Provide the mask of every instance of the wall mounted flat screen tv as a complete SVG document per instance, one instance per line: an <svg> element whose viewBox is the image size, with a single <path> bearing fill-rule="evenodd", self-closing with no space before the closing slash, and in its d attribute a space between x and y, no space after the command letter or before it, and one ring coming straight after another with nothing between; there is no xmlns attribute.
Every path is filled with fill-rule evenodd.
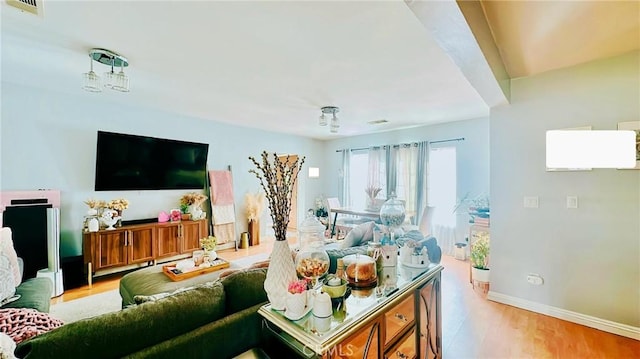
<svg viewBox="0 0 640 359"><path fill-rule="evenodd" d="M109 132L98 131L97 138L96 170L95 175L95 191L140 190L197 189L204 189L207 181L206 170L208 151L208 144L190 142Z"/></svg>

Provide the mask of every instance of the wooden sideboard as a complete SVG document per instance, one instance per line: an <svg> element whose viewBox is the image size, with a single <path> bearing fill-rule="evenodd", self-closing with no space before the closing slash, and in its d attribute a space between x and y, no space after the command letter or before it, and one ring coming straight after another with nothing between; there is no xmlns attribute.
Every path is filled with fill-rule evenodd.
<svg viewBox="0 0 640 359"><path fill-rule="evenodd" d="M108 269L116 271L120 268L125 269L130 265L143 264L151 265L162 259L181 255L190 255L195 250L200 249L199 240L204 237L208 236L208 227L206 220L188 221L143 224L124 226L111 230L101 230L97 232L83 232L83 250L84 262L87 266L88 282L91 286L93 273Z"/></svg>
<svg viewBox="0 0 640 359"><path fill-rule="evenodd" d="M337 322L332 319L331 329L326 332L318 332L315 328L314 319L311 314L298 321L289 321L280 312L272 310L268 304L260 308L259 313L264 317L263 326L269 334L291 349L293 355L302 358L341 359L384 359L389 358L406 359L410 358L431 359L438 359L442 357L441 303L441 265L432 265L422 273L410 272L406 280L398 279L398 289L380 297L347 299L347 315L343 322Z"/></svg>

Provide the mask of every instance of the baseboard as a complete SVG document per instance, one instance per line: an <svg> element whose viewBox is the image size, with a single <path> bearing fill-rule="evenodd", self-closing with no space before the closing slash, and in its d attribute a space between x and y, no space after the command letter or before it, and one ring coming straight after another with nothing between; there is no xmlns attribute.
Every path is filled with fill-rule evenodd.
<svg viewBox="0 0 640 359"><path fill-rule="evenodd" d="M489 291L487 299L545 315L590 327L637 340L640 340L640 327L636 327L603 319L559 308L495 292Z"/></svg>

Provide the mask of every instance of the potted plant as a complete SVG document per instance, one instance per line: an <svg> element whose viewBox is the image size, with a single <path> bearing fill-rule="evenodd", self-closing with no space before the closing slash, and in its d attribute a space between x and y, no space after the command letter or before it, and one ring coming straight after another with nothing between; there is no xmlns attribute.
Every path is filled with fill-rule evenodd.
<svg viewBox="0 0 640 359"><path fill-rule="evenodd" d="M215 251L215 249L217 245L217 238L214 236L207 236L209 237L204 237L199 240L201 248L205 251L205 255L208 255L210 260L214 260L217 258L217 254Z"/></svg>
<svg viewBox="0 0 640 359"><path fill-rule="evenodd" d="M478 235L479 237L471 246L471 255L472 277L475 280L482 282L489 282L490 280L489 260L490 242L488 233L483 233Z"/></svg>
<svg viewBox="0 0 640 359"><path fill-rule="evenodd" d="M182 203L180 206L181 216L181 220L189 220L191 219L191 215L189 212L188 214L189 206L186 204Z"/></svg>

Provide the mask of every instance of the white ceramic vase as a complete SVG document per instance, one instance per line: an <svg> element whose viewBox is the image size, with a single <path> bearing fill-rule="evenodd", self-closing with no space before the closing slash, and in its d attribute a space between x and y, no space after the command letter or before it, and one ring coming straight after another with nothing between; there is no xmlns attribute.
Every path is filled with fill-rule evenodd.
<svg viewBox="0 0 640 359"><path fill-rule="evenodd" d="M264 288L266 292L272 308L276 310L284 310L288 291L288 284L297 279L295 267L288 241L281 241L275 240L271 255L266 277L264 284Z"/></svg>
<svg viewBox="0 0 640 359"><path fill-rule="evenodd" d="M191 215L191 219L194 220L198 220L203 218L203 211L200 205L190 205L189 208L188 213L192 214Z"/></svg>
<svg viewBox="0 0 640 359"><path fill-rule="evenodd" d="M208 250L210 251L205 251L206 255L209 257L209 261L212 261L218 258L217 254L215 250Z"/></svg>
<svg viewBox="0 0 640 359"><path fill-rule="evenodd" d="M285 308L287 317L291 317L296 318L302 317L305 312L307 305L307 291L293 294L288 292L285 301Z"/></svg>

